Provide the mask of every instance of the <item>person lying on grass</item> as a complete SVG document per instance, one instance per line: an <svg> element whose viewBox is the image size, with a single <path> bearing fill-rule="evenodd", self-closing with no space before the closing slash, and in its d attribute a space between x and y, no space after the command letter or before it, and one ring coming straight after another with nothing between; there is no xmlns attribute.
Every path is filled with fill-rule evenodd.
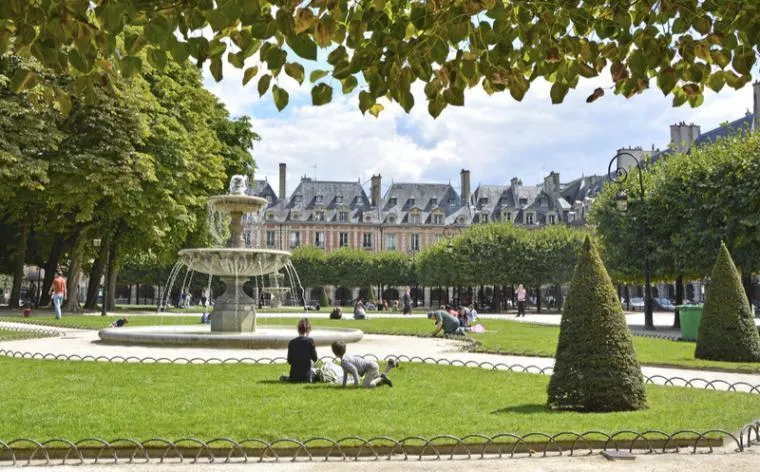
<svg viewBox="0 0 760 472"><path fill-rule="evenodd" d="M342 341L337 341L331 344L332 350L335 356L341 359L341 365L344 371L342 387L346 386L349 373L353 376L354 386L359 386L371 388L381 385L393 386L392 382L386 375L391 369L397 365L397 361L390 359L384 372L380 374L378 363L371 360L356 356L346 355L346 344ZM359 380L363 375L363 380L360 386Z"/></svg>
<svg viewBox="0 0 760 472"><path fill-rule="evenodd" d="M289 342L288 349L287 362L291 365L289 376L282 376L279 380L288 382L301 383L309 383L314 381L314 371L312 368L312 362L317 362L318 359L313 338L308 336L311 330L311 325L308 318L302 318L297 325L299 336L293 339Z"/></svg>
<svg viewBox="0 0 760 472"><path fill-rule="evenodd" d="M465 329L460 324L459 320L446 311L442 310L437 310L427 314L428 319L435 319L436 327L432 334L434 338L439 332L443 331L444 334L449 335L454 335L465 336Z"/></svg>

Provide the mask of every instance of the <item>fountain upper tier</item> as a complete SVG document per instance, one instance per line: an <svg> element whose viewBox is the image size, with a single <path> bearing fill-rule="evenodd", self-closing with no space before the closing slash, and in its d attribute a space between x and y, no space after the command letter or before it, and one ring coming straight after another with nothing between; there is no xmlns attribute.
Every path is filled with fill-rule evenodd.
<svg viewBox="0 0 760 472"><path fill-rule="evenodd" d="M221 195L209 197L208 202L218 211L224 213L246 213L257 212L262 208L267 205L267 200L263 198L246 195Z"/></svg>
<svg viewBox="0 0 760 472"><path fill-rule="evenodd" d="M196 271L211 275L231 277L244 277L257 276L277 272L289 262L290 253L286 251L263 249L231 248L198 248L181 250L178 254L181 262Z"/></svg>

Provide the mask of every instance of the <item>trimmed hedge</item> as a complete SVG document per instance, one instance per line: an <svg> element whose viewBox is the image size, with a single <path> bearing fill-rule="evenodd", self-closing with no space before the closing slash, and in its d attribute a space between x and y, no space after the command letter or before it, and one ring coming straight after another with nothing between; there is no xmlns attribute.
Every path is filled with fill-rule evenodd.
<svg viewBox="0 0 760 472"><path fill-rule="evenodd" d="M632 338L615 290L599 255L591 240L587 237L580 252L563 313L553 372L548 387L548 407L556 409L568 409L595 412L638 410L647 407L646 393L643 376L632 342Z"/></svg>
<svg viewBox="0 0 760 472"><path fill-rule="evenodd" d="M711 274L711 282L707 288L695 353L695 357L700 359L735 362L760 362L760 337L753 319L753 314L742 284L740 275L725 244L721 242L721 247Z"/></svg>

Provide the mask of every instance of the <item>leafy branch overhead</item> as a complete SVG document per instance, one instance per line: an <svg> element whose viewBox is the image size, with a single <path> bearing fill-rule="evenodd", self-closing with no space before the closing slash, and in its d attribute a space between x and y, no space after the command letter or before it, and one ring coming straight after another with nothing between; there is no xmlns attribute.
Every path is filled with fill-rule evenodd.
<svg viewBox="0 0 760 472"><path fill-rule="evenodd" d="M200 65L208 63L214 79L222 80L224 62L244 70L244 84L259 76L258 93L271 90L278 109L286 107L289 95L275 83L283 71L301 84L310 63L321 72L310 76L317 81L311 93L315 106L331 102L335 86L348 94L361 85L360 109L377 114L382 109L376 101L383 97L400 104L407 112L415 105L411 85L422 81L430 115L437 116L449 105L464 106L466 89L478 86L490 94L507 90L516 101L522 99L533 81L541 76L551 83L551 102L560 103L581 77L592 78L609 71L615 93L630 97L653 85L673 97L674 105L702 103L705 86L718 92L726 85L737 89L750 81L760 42L760 2L737 0L514 0L315 0L300 2L289 0L6 0L0 3L0 54L11 49L58 71L73 69L79 75L82 89L102 83L113 73L133 74L141 69L144 59L160 70L171 57L179 62L191 57ZM27 70L12 79L17 90L35 87L35 71ZM587 101L599 99L604 91L597 88ZM319 48L327 52L327 64L320 60Z"/></svg>

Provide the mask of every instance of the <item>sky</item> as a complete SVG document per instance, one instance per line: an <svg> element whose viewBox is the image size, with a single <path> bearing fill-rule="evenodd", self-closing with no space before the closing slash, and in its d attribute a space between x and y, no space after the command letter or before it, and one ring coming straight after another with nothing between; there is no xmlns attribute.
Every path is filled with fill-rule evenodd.
<svg viewBox="0 0 760 472"><path fill-rule="evenodd" d="M518 177L527 185L539 184L551 171L558 172L563 183L587 175L606 173L609 162L618 149L631 146L667 148L670 140L670 125L681 122L698 124L703 133L717 127L720 123L740 118L753 108L752 84L736 91L726 86L718 95L708 90L703 105L695 109L688 105L672 108L672 96L665 97L655 88L628 99L611 94L609 73L595 79L582 79L577 88L569 92L562 104L552 105L549 96L550 84L540 79L534 82L522 102L515 102L507 91L489 96L479 88L467 90L464 107L447 107L436 120L429 116L421 84L413 89L416 105L408 115L397 103L385 103L379 119L358 110L358 86L352 95L341 95L339 83L334 84L333 103L319 107L312 106L308 78L301 87L283 73L278 84L290 92L290 104L280 113L276 109L270 92L259 99L255 78L245 86L241 85L242 71L225 65L225 78L217 84L206 70L204 77L205 86L224 103L233 116L248 115L261 138L252 151L257 167L255 179L268 179L276 193L278 189L279 162L287 163L287 193L292 193L302 176L323 180L360 181L368 189L371 175L381 173L383 195L392 182L450 183L459 191L460 169L470 169L472 191L480 184L506 185L512 177ZM588 105L585 98L598 86L605 87L606 95Z"/></svg>

